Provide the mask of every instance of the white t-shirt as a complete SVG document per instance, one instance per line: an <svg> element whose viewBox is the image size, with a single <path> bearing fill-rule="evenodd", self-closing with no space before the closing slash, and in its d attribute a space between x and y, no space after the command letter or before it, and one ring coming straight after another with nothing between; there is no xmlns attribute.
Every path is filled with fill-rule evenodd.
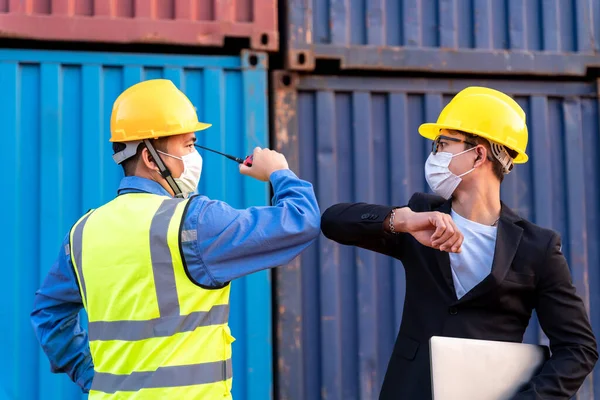
<svg viewBox="0 0 600 400"><path fill-rule="evenodd" d="M497 235L497 227L493 226L483 225L469 220L461 216L452 209L451 217L463 235L464 239L461 249L461 253L449 253L453 279L457 297L459 299L463 296L490 274L493 260Z"/></svg>

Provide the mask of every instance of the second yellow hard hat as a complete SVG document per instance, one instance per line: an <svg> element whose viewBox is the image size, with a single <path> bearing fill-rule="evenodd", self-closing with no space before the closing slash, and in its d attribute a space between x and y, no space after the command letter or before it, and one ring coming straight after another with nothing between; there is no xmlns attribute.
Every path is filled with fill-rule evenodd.
<svg viewBox="0 0 600 400"><path fill-rule="evenodd" d="M528 132L525 113L515 100L501 92L490 88L474 86L465 88L455 96L441 112L436 123L424 123L419 128L419 133L428 139L435 140L441 129L457 130L479 136L502 145L518 153L513 163L525 163L528 159L526 152L528 140Z"/></svg>

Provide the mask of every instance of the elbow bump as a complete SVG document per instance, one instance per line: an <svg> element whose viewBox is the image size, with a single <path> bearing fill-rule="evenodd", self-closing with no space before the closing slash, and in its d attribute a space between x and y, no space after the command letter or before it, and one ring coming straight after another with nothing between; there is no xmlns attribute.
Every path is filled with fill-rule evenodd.
<svg viewBox="0 0 600 400"><path fill-rule="evenodd" d="M293 221L292 225L284 224L284 229L292 229L288 232L295 236L298 234L302 241L306 240L313 241L320 233L320 227L321 221L318 208L316 209L312 208L308 209L296 208L290 208L292 218L287 220L289 222Z"/></svg>
<svg viewBox="0 0 600 400"><path fill-rule="evenodd" d="M331 218L332 210L333 206L332 206L328 208L322 213L321 220L324 221L329 221Z"/></svg>
<svg viewBox="0 0 600 400"><path fill-rule="evenodd" d="M319 216L318 215L315 217L310 219L309 228L311 239L315 239L320 235L321 231L321 225Z"/></svg>
<svg viewBox="0 0 600 400"><path fill-rule="evenodd" d="M322 233L326 238L331 239L335 231L339 230L338 226L340 209L339 205L335 206L335 205L326 209L323 213L320 219L320 224Z"/></svg>
<svg viewBox="0 0 600 400"><path fill-rule="evenodd" d="M315 239L320 234L321 228L321 220L318 208L308 212L304 214L305 222L305 230L311 240Z"/></svg>
<svg viewBox="0 0 600 400"><path fill-rule="evenodd" d="M323 217L322 219L321 217L320 229L324 236L328 239L332 239L333 235L334 227L334 223L330 220Z"/></svg>

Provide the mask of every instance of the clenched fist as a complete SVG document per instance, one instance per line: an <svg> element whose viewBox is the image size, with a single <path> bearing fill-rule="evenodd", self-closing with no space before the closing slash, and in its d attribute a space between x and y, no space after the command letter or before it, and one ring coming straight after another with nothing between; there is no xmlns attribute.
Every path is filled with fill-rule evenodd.
<svg viewBox="0 0 600 400"><path fill-rule="evenodd" d="M442 251L460 253L464 238L449 214L437 212L414 212L407 207L395 210L395 217L394 226L396 231L409 233L419 242L426 246L435 248Z"/></svg>
<svg viewBox="0 0 600 400"><path fill-rule="evenodd" d="M257 147L254 149L253 156L252 167L249 167L241 163L239 167L241 174L250 176L261 181L269 181L271 174L276 171L285 169L289 169L287 161L283 155L273 150Z"/></svg>

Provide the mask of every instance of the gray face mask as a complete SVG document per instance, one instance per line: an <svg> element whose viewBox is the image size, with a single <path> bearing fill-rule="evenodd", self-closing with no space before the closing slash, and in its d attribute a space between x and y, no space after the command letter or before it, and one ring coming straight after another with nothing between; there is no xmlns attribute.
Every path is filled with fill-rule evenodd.
<svg viewBox="0 0 600 400"><path fill-rule="evenodd" d="M195 150L191 153L181 157L176 156L157 150L159 153L182 161L184 165L184 170L180 177L174 179L177 185L183 194L187 196L192 193L196 192L202 172L203 160L200 154Z"/></svg>
<svg viewBox="0 0 600 400"><path fill-rule="evenodd" d="M462 180L462 177L473 171L475 168L472 169L458 176L453 173L449 170L449 166L453 158L461 155L475 149L475 147L456 154L445 152L439 152L435 154L431 153L428 158L425 164L425 176L428 184L434 193L446 199L450 198Z"/></svg>

